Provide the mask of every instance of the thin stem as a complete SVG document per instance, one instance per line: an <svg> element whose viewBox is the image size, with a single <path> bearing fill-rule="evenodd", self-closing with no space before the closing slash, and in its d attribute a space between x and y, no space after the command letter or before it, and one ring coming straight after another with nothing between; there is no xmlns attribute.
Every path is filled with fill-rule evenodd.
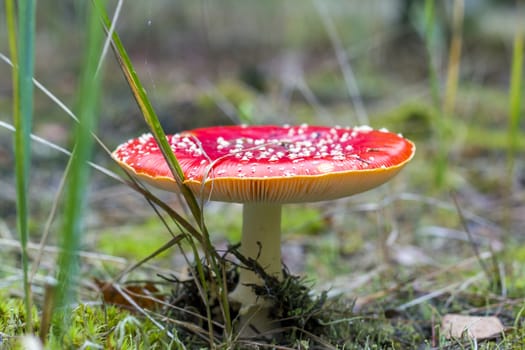
<svg viewBox="0 0 525 350"><path fill-rule="evenodd" d="M257 203L246 203L243 209L243 225L240 251L245 257L254 259L262 266L269 275L281 278L281 253L280 249L281 229L281 205L277 204ZM242 269L240 278L241 282L250 283L256 283L260 284L260 278L251 271Z"/></svg>

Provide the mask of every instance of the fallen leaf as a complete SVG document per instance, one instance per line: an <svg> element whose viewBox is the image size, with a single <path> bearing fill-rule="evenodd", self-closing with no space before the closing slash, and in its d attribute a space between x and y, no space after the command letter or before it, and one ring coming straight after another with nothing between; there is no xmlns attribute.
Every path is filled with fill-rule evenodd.
<svg viewBox="0 0 525 350"><path fill-rule="evenodd" d="M447 339L456 338L460 338L465 334L469 337L479 340L493 337L502 333L505 329L502 323L497 317L489 316L470 316L454 314L448 314L443 317L441 327L442 331Z"/></svg>
<svg viewBox="0 0 525 350"><path fill-rule="evenodd" d="M153 309L158 306L163 301L164 297L159 295L159 291L154 284L150 283L131 285L121 286L121 288L116 288L113 284L95 279L95 282L99 288L105 303L112 304L132 309L136 306L147 309ZM124 292L127 296L127 299L123 294Z"/></svg>

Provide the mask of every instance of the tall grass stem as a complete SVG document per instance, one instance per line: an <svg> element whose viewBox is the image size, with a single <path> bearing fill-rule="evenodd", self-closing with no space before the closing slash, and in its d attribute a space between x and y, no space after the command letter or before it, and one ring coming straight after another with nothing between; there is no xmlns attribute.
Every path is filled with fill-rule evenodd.
<svg viewBox="0 0 525 350"><path fill-rule="evenodd" d="M509 232L511 229L511 223L512 199L513 186L515 175L515 166L516 160L520 147L520 123L522 116L522 99L524 95L523 84L524 37L524 27L523 23L524 7L518 3L517 7L522 16L518 16L518 24L515 33L513 48L513 52L510 75L509 98L509 115L507 136L508 140L507 161L507 178L506 182L507 200L504 211L504 224Z"/></svg>
<svg viewBox="0 0 525 350"><path fill-rule="evenodd" d="M137 104L168 165L182 195L204 239L200 241L198 236L192 235L189 229L187 239L194 254L197 272L195 282L200 291L206 306L210 346L213 346L213 331L211 310L208 298L210 287L212 288L216 285L222 286L222 275L217 259L217 253L212 244L204 220L202 207L194 194L184 182L185 176L167 140L166 136L147 94L119 37L117 32L109 33L113 26L105 9L98 0L92 0L94 4L108 36L107 40L111 41L112 47L119 64ZM216 277L217 281L209 281L195 244L195 240L201 242L205 259L209 264ZM225 315L226 331L229 332L231 322L228 310L228 305L221 305ZM224 297L228 291L222 289L223 296L222 300L228 300Z"/></svg>
<svg viewBox="0 0 525 350"><path fill-rule="evenodd" d="M428 66L429 82L432 100L435 107L439 109L441 100L440 93L440 87L435 59L436 47L436 42L435 7L435 0L425 0L424 11L424 40L428 56Z"/></svg>
<svg viewBox="0 0 525 350"><path fill-rule="evenodd" d="M510 77L509 100L508 147L508 174L512 179L514 168L515 159L519 148L519 143L521 112L521 102L523 95L523 71L524 49L524 31L522 19L521 19L515 32L513 53Z"/></svg>
<svg viewBox="0 0 525 350"><path fill-rule="evenodd" d="M31 158L30 139L33 115L33 85L32 80L34 68L34 57L35 53L34 44L35 39L36 1L30 0L17 2L18 16L18 33L16 29L15 3L11 0L6 0L6 17L9 34L9 46L13 63L13 122L15 129L14 147L15 151L15 166L17 201L17 224L21 245L21 254L23 277L24 300L26 316L26 331L31 334L33 326L31 308L31 288L29 282L29 259L27 249L29 237L29 200L28 196Z"/></svg>
<svg viewBox="0 0 525 350"><path fill-rule="evenodd" d="M441 112L441 116L437 124L439 139L436 172L436 184L438 188L442 188L446 184L447 180L449 146L449 141L451 137L452 123L454 117L461 59L462 43L462 36L464 12L464 0L455 0L453 7L452 36L449 47L445 87Z"/></svg>
<svg viewBox="0 0 525 350"><path fill-rule="evenodd" d="M65 312L74 298L74 287L79 268L78 253L83 232L84 217L90 168L88 162L91 156L94 141L91 133L97 126L97 109L101 87L99 76L96 75L98 58L102 47L102 41L103 35L98 17L88 2L85 8L86 14L86 44L81 76L79 83L77 114L79 123L75 125L74 137L75 145L70 162L70 168L65 190L64 213L60 239L61 251L58 262L58 287L55 307ZM67 313L61 313L57 314L64 317L57 322L66 321ZM67 328L67 323L61 325Z"/></svg>
<svg viewBox="0 0 525 350"><path fill-rule="evenodd" d="M445 149L446 140L444 140L446 133L445 131L446 125L442 108L440 88L440 84L437 65L435 56L438 54L436 48L436 35L437 27L435 21L436 14L435 11L435 0L425 0L424 9L424 40L428 56L428 63L429 85L431 94L432 102L436 111L439 111L435 117L434 123L436 132L436 137L434 141L437 154L434 164L434 179L435 183L438 188L442 187L446 171L446 147Z"/></svg>
<svg viewBox="0 0 525 350"><path fill-rule="evenodd" d="M456 98L458 86L460 66L462 46L462 33L464 13L464 0L454 0L452 31L452 37L449 50L448 64L444 98L443 105L443 113L445 118L449 118L454 113L456 102Z"/></svg>

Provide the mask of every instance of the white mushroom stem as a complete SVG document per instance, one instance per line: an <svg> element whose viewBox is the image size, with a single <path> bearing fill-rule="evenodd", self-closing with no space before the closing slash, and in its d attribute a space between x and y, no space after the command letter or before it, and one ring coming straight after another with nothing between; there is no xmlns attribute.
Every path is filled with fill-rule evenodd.
<svg viewBox="0 0 525 350"><path fill-rule="evenodd" d="M240 252L244 257L254 259L270 275L282 279L281 254L281 205L272 203L245 203L243 209L243 225ZM241 267L238 286L230 295L230 299L241 304L240 314L241 318L240 326L246 328L248 325L260 332L276 327L270 324L271 320L268 317L268 312L271 305L265 300L254 293L253 288L248 285L264 285L262 280L255 272ZM246 335L246 330L241 332Z"/></svg>

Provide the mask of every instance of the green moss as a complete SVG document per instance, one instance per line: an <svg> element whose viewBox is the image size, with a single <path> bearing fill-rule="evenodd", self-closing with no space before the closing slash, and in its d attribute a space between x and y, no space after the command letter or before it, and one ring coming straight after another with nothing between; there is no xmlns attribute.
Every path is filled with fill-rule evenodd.
<svg viewBox="0 0 525 350"><path fill-rule="evenodd" d="M478 148L484 150L506 150L509 146L508 131L502 128L498 129L491 127L482 127L474 125L469 125L467 132L466 145L472 148ZM518 147L522 149L525 147L525 133L519 131L518 142Z"/></svg>
<svg viewBox="0 0 525 350"><path fill-rule="evenodd" d="M347 88L344 81L341 77L340 72L336 71L334 72L321 71L310 73L307 77L307 83L315 96L323 103L342 101L346 101L348 95Z"/></svg>
<svg viewBox="0 0 525 350"><path fill-rule="evenodd" d="M381 120L381 126L402 134L406 137L414 141L425 141L429 139L434 132L433 129L433 122L438 116L438 112L428 104L421 103L409 102L380 115L374 116L371 118L374 120Z"/></svg>
<svg viewBox="0 0 525 350"><path fill-rule="evenodd" d="M242 207L237 205L221 204L218 210L206 210L206 223L211 233L214 238L221 236L225 238L233 244L237 243L241 240L242 217Z"/></svg>
<svg viewBox="0 0 525 350"><path fill-rule="evenodd" d="M309 234L307 235L317 234L323 230L325 225L325 222L319 209L306 205L286 205L283 207L282 220L282 228L284 233Z"/></svg>
<svg viewBox="0 0 525 350"><path fill-rule="evenodd" d="M219 96L229 102L233 106L234 106L239 117L242 123L253 123L253 113L254 103L256 98L255 94L250 87L237 80L231 79L226 79L217 83L214 88ZM204 94L197 99L196 103L198 107L205 111L209 112L218 109L217 102L217 98L212 95L214 94Z"/></svg>
<svg viewBox="0 0 525 350"><path fill-rule="evenodd" d="M0 294L0 349L4 349L4 345L8 348L17 344L18 337L25 334L25 324L26 316L24 303L22 299L18 298L10 298L4 295ZM39 327L37 309L33 306L32 316L34 331L38 332Z"/></svg>
<svg viewBox="0 0 525 350"><path fill-rule="evenodd" d="M501 126L506 125L508 116L509 101L508 92L504 90L498 89L488 85L463 84L459 87L457 99L458 100L457 109L457 113L463 116L465 120L471 120L477 123L481 122L481 124L490 127Z"/></svg>
<svg viewBox="0 0 525 350"><path fill-rule="evenodd" d="M153 324L147 319L140 318L123 309L113 306L92 306L81 304L73 310L72 318L67 330L60 336L59 325L54 325L51 330L47 346L52 349L73 349L78 348L101 349L165 349L171 341L167 333Z"/></svg>
<svg viewBox="0 0 525 350"><path fill-rule="evenodd" d="M518 262L525 263L525 245L520 245L519 246L515 246L515 247L512 251L511 249L510 255Z"/></svg>
<svg viewBox="0 0 525 350"><path fill-rule="evenodd" d="M506 263L508 267L507 269L508 271L505 276L506 278L506 283L508 290L509 297L519 298L525 295L525 245L516 244L513 249L509 249L505 256Z"/></svg>
<svg viewBox="0 0 525 350"><path fill-rule="evenodd" d="M170 239L170 235L166 230L161 221L154 217L140 225L126 226L104 230L99 233L98 244L97 248L99 252L132 259L142 258L152 253ZM164 257L170 252L166 252L159 255L159 257Z"/></svg>
<svg viewBox="0 0 525 350"><path fill-rule="evenodd" d="M282 216L282 231L284 235L291 234L301 235L306 234L308 235L320 233L325 228L325 222L319 209L306 205L284 205ZM212 232L214 236L220 235L224 236L227 240L233 244L237 243L241 240L242 212L240 206L234 206L226 205L226 207L216 211L208 211L206 214L206 222L209 228ZM225 211L229 214L224 216Z"/></svg>
<svg viewBox="0 0 525 350"><path fill-rule="evenodd" d="M308 247L309 253L306 258L305 273L310 276L318 276L320 280L328 280L342 274L346 274L352 271L353 267L349 264L345 263L341 254L341 249L345 249L341 245L339 240L333 235L326 235L315 239Z"/></svg>

